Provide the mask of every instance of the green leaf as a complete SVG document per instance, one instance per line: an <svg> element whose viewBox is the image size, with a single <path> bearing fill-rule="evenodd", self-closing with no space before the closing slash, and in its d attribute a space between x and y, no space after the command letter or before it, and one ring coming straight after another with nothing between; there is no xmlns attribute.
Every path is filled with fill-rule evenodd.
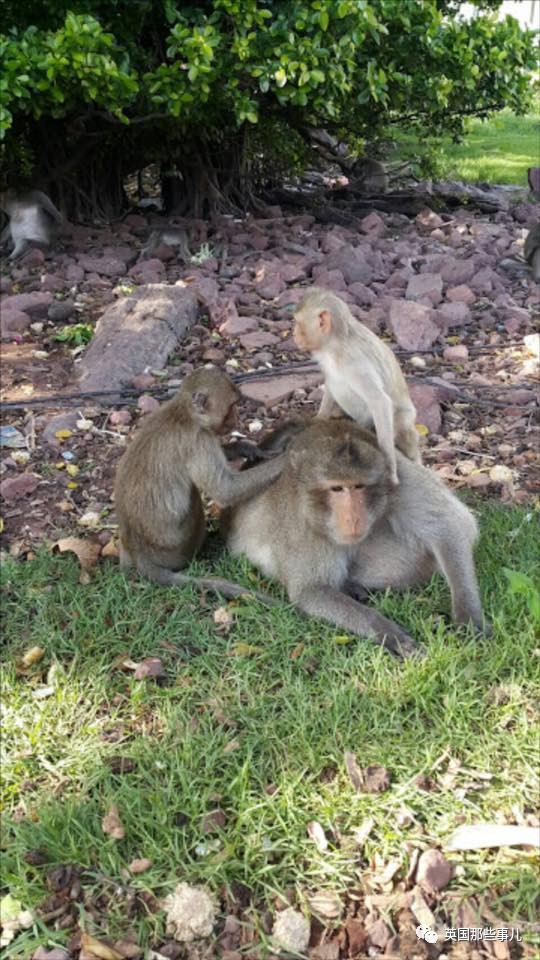
<svg viewBox="0 0 540 960"><path fill-rule="evenodd" d="M283 87L287 82L287 74L283 68L279 68L274 74L274 77L278 86L279 87Z"/></svg>
<svg viewBox="0 0 540 960"><path fill-rule="evenodd" d="M329 24L329 15L326 9L324 7L319 14L319 24L324 33L327 31Z"/></svg>

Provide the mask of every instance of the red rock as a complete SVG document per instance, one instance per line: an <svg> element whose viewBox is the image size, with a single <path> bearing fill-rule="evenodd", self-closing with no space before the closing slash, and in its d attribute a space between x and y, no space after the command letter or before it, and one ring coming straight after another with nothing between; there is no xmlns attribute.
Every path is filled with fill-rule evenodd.
<svg viewBox="0 0 540 960"><path fill-rule="evenodd" d="M292 283L299 282L306 279L307 275L308 261L306 257L301 261L297 258L294 259L297 261L286 262L282 265L280 273L283 279L286 283Z"/></svg>
<svg viewBox="0 0 540 960"><path fill-rule="evenodd" d="M470 278L470 285L474 292L480 296L485 296L490 294L494 291L504 290L504 286L497 273L490 266L485 266Z"/></svg>
<svg viewBox="0 0 540 960"><path fill-rule="evenodd" d="M453 872L452 866L445 858L439 850L435 849L430 849L423 852L420 857L418 862L416 874L416 882L429 891L439 891L445 888L451 880Z"/></svg>
<svg viewBox="0 0 540 960"><path fill-rule="evenodd" d="M0 482L0 495L7 501L17 500L34 491L41 479L38 475L31 473L22 473L16 476L6 478Z"/></svg>
<svg viewBox="0 0 540 960"><path fill-rule="evenodd" d="M279 273L275 272L273 273L265 273L261 278L256 280L255 288L260 297L266 300L272 300L278 297L281 292L285 289L286 284Z"/></svg>
<svg viewBox="0 0 540 960"><path fill-rule="evenodd" d="M313 280L316 285L326 289L330 289L340 294L347 290L347 285L342 272L337 269L329 270L324 266L319 266L314 268L313 273Z"/></svg>
<svg viewBox="0 0 540 960"><path fill-rule="evenodd" d="M151 413L158 409L160 405L158 400L155 398L146 394L144 394L138 398L137 405L142 414L146 414Z"/></svg>
<svg viewBox="0 0 540 960"><path fill-rule="evenodd" d="M347 241L343 233L338 232L338 228L334 228L326 233L323 238L322 246L322 250L326 255L340 250L346 245Z"/></svg>
<svg viewBox="0 0 540 960"><path fill-rule="evenodd" d="M315 373L313 374L293 374L289 376L246 382L239 385L242 396L262 404L268 408L272 407L290 398L297 389L308 389L319 385L323 379L322 374Z"/></svg>
<svg viewBox="0 0 540 960"><path fill-rule="evenodd" d="M43 440L47 443L57 448L60 444L58 438L56 438L56 432L60 430L76 430L76 424L80 417L79 413L66 411L51 418L46 424L43 430Z"/></svg>
<svg viewBox="0 0 540 960"><path fill-rule="evenodd" d="M444 257L441 268L441 272L444 282L452 286L465 284L471 279L475 272L475 265L471 259L461 260L451 257Z"/></svg>
<svg viewBox="0 0 540 960"><path fill-rule="evenodd" d="M146 373L142 373L133 378L132 383L133 388L137 390L147 390L156 383L156 378L150 374Z"/></svg>
<svg viewBox="0 0 540 960"><path fill-rule="evenodd" d="M240 337L240 344L246 349L257 349L267 346L271 346L279 342L279 338L274 334L261 331L259 332L247 333Z"/></svg>
<svg viewBox="0 0 540 960"><path fill-rule="evenodd" d="M65 273L65 277L68 283L80 283L84 278L84 271L82 267L75 263L72 263L67 269Z"/></svg>
<svg viewBox="0 0 540 960"><path fill-rule="evenodd" d="M52 294L48 292L35 291L30 293L17 294L4 298L2 305L2 312L11 309L20 311L26 313L33 321L46 319L49 306L52 301Z"/></svg>
<svg viewBox="0 0 540 960"><path fill-rule="evenodd" d="M0 314L0 332L3 339L9 339L11 334L16 333L21 333L27 330L32 322L30 317L22 311L17 309L7 309L2 307Z"/></svg>
<svg viewBox="0 0 540 960"><path fill-rule="evenodd" d="M502 402L506 402L517 405L532 403L536 397L536 392L537 391L517 388L508 390L497 399Z"/></svg>
<svg viewBox="0 0 540 960"><path fill-rule="evenodd" d="M416 423L426 426L431 433L439 433L441 428L442 421L437 389L430 385L409 383L409 390L412 400L417 412L416 419Z"/></svg>
<svg viewBox="0 0 540 960"><path fill-rule="evenodd" d="M64 300L62 301L53 301L48 309L47 316L48 320L55 323L66 323L72 317L75 312L75 304L69 300Z"/></svg>
<svg viewBox="0 0 540 960"><path fill-rule="evenodd" d="M358 282L351 284L348 288L348 292L353 296L356 303L360 306L371 306L376 300L375 294L364 284Z"/></svg>
<svg viewBox="0 0 540 960"><path fill-rule="evenodd" d="M426 233L430 232L435 229L440 228L444 223L441 217L429 208L423 210L416 216L415 221L418 228L421 232Z"/></svg>
<svg viewBox="0 0 540 960"><path fill-rule="evenodd" d="M96 273L101 276L105 276L111 278L116 278L124 276L126 272L126 266L123 260L113 257L94 257L83 255L78 257L78 264L88 273Z"/></svg>
<svg viewBox="0 0 540 960"><path fill-rule="evenodd" d="M407 300L417 301L426 298L434 305L438 303L442 300L442 291L443 283L441 274L427 273L422 273L411 277L408 283L405 295Z"/></svg>
<svg viewBox="0 0 540 960"><path fill-rule="evenodd" d="M361 232L371 237L381 237L386 231L386 226L381 216L377 212L372 211L360 221L359 227Z"/></svg>
<svg viewBox="0 0 540 960"><path fill-rule="evenodd" d="M260 323L260 319L256 317L241 316L237 315L224 323L220 326L219 331L224 335L230 337L235 337L251 333L258 330Z"/></svg>
<svg viewBox="0 0 540 960"><path fill-rule="evenodd" d="M33 268L42 267L45 261L45 257L44 253L41 249L35 248L30 250L23 256L19 262L19 265L25 268Z"/></svg>
<svg viewBox="0 0 540 960"><path fill-rule="evenodd" d="M43 292L54 293L63 292L66 286L67 282L60 274L54 273L48 273L42 278L41 285L41 289Z"/></svg>
<svg viewBox="0 0 540 960"><path fill-rule="evenodd" d="M437 323L440 324L440 328L443 332L453 327L458 326L465 325L471 322L472 318L469 307L463 301L455 301L457 302L443 303L437 309L434 318Z"/></svg>
<svg viewBox="0 0 540 960"><path fill-rule="evenodd" d="M110 415L109 419L109 423L114 426L121 425L126 425L132 422L132 414L127 410L120 410L118 411L113 411Z"/></svg>
<svg viewBox="0 0 540 960"><path fill-rule="evenodd" d="M201 825L201 829L204 834L212 834L217 832L225 827L227 823L227 817L224 811L218 808L204 816Z"/></svg>
<svg viewBox="0 0 540 960"><path fill-rule="evenodd" d="M354 248L351 244L346 245L329 255L324 262L324 266L329 270L337 269L341 272L347 284L351 284L356 282L369 283L373 276L373 269L362 250Z"/></svg>
<svg viewBox="0 0 540 960"><path fill-rule="evenodd" d="M461 284L461 285L450 287L446 291L446 299L452 302L462 302L468 305L474 303L477 298L473 291L467 285Z"/></svg>
<svg viewBox="0 0 540 960"><path fill-rule="evenodd" d="M443 354L444 359L454 362L466 361L469 356L469 351L466 345L460 343L459 345L449 346L444 349Z"/></svg>
<svg viewBox="0 0 540 960"><path fill-rule="evenodd" d="M278 298L275 305L280 309L289 306L296 306L305 295L307 292L308 288L298 288L294 289L286 289Z"/></svg>
<svg viewBox="0 0 540 960"><path fill-rule="evenodd" d="M152 257L163 262L168 262L176 259L176 252L175 248L165 243L162 243L152 250Z"/></svg>
<svg viewBox="0 0 540 960"><path fill-rule="evenodd" d="M392 300L390 308L390 325L399 346L404 349L413 351L429 349L439 335L439 329L434 321L432 309L424 305L404 300Z"/></svg>

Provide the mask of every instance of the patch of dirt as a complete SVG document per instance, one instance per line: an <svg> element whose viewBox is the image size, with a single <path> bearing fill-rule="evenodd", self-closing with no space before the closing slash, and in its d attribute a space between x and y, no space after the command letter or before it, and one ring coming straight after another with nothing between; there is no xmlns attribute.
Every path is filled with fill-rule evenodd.
<svg viewBox="0 0 540 960"><path fill-rule="evenodd" d="M320 403L320 376L292 341L292 311L302 288L314 283L331 288L347 300L353 313L394 347L406 374L417 410L424 460L454 488L465 487L506 502L530 503L540 488L537 426L538 342L534 333L540 310L540 290L527 273L508 271L500 263L520 253L526 232L540 216L540 205L523 204L489 216L463 208L434 218L420 214L414 221L397 214L370 214L360 222L360 231L317 223L311 215L272 209L272 217L237 220L221 217L210 223L181 221L194 258L186 264L176 247L159 246L150 260L139 256L151 230L166 222L157 215L136 213L106 228L73 227L71 238L41 263L31 253L10 267L3 280L1 400L5 403L51 397L48 402L23 409L3 409L3 422L25 435L21 446L2 446L1 481L29 472L40 479L35 489L13 486L3 508L3 546L16 555L24 555L42 541L90 528L105 543L114 533L113 479L116 463L132 430L154 401L173 393L186 373L202 363L214 363L240 379L243 396L240 411L245 436L257 441L265 429L292 415L312 416ZM140 370L127 403L111 407L106 397L79 398L66 404L55 404L52 397L79 391L76 373L85 346L57 342L57 332L83 324L93 327L108 305L143 283L180 281L194 288L202 305L199 320L161 370Z"/></svg>

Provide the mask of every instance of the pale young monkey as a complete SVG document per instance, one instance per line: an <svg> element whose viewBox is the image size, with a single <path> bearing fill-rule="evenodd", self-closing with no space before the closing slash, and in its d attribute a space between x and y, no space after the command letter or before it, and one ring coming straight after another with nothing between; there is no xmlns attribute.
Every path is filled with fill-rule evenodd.
<svg viewBox="0 0 540 960"><path fill-rule="evenodd" d="M309 351L322 369L325 377L324 395L317 417L326 418L332 415L336 404L355 421L364 427L374 426L380 448L389 461L391 482L395 485L399 484L396 461L395 446L414 462L421 463L418 434L415 428L416 413L401 368L391 349L378 337L352 315L346 303L334 293L313 287L300 302L295 313L294 339L299 349Z"/></svg>
<svg viewBox="0 0 540 960"><path fill-rule="evenodd" d="M14 246L9 259L15 259L23 255L31 244L41 247L49 246L54 238L57 226L63 222L62 216L48 196L41 191L33 190L18 194L14 189L9 189L4 193L0 195L0 206L10 218L8 223L4 230L0 239L3 244L10 237Z"/></svg>

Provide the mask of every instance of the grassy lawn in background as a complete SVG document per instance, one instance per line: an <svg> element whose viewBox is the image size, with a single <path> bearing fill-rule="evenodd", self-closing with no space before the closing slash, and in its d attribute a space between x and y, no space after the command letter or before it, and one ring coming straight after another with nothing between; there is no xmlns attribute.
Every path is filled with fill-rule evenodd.
<svg viewBox="0 0 540 960"><path fill-rule="evenodd" d="M134 927L142 943L154 944L163 929L163 913L127 920L121 873L133 858L150 858L153 866L130 883L160 898L181 879L208 884L211 889L241 881L259 906L293 886L299 891L350 888L377 858L402 862L398 876L406 875L410 847L440 844L460 822L508 821L533 809L536 799L539 644L523 598L509 594L502 568L538 573L538 517L531 508L482 507L478 563L486 611L495 626L491 640L446 625L450 597L441 577L420 591L378 596L377 604L427 646L428 657L401 663L367 643L296 613L285 603L267 610L251 600L237 603L230 632L220 635L212 616L218 601L204 600L190 590L175 591L124 579L111 560L94 572L90 584L80 585L76 560L43 552L30 562L5 561L3 581L3 886L26 907L35 908L46 896L45 873L53 866L71 861L89 870L94 898L105 892L109 900L101 931L113 938ZM450 889L468 894L491 890L499 917L509 924L535 920L537 884L532 856L522 849L451 854L459 869ZM344 770L343 751L354 751L360 765L383 764L391 773L391 789L379 795L355 794ZM12 942L8 957L29 957L38 943L61 944L69 936L39 922ZM118 665L127 657L137 662L152 655L163 659L166 683L138 679ZM418 775L443 775L452 757L464 766L446 786L426 793L416 782ZM101 819L114 802L127 832L118 842L102 833ZM45 657L26 677L15 670L19 657L35 644L45 649ZM212 568L250 584L248 565L222 556ZM336 841L322 854L307 834L307 824L316 819ZM218 806L227 815L226 823L212 837L202 832L203 817ZM363 850L351 846L351 831L370 816L375 823ZM110 765L113 757L129 758L133 769L120 775ZM24 853L38 849L45 855L44 867L29 866ZM395 816L406 806L415 820L400 830ZM475 779L475 771L491 774L491 779Z"/></svg>
<svg viewBox="0 0 540 960"><path fill-rule="evenodd" d="M528 189L527 178L527 167L540 165L540 107L534 113L519 117L506 109L486 120L473 119L469 120L469 132L462 143L456 145L449 137L428 139L421 144L423 149L427 146L436 150L438 179L458 179L471 182L484 181L500 184L516 184ZM391 157L392 162L418 153L418 141L414 136L400 130L395 139L398 145L397 153Z"/></svg>

